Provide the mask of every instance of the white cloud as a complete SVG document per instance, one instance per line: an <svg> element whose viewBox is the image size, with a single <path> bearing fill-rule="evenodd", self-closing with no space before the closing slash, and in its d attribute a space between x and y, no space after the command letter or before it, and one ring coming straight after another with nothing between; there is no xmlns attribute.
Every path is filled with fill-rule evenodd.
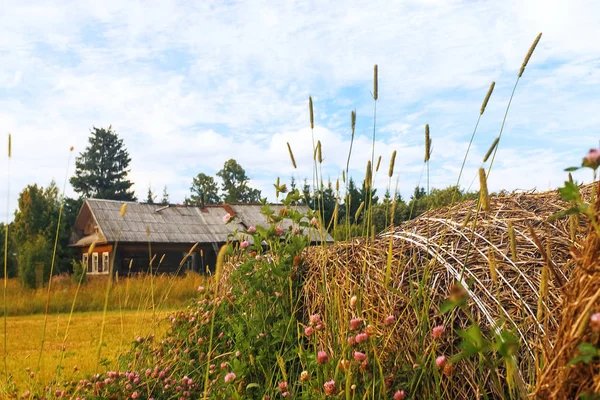
<svg viewBox="0 0 600 400"><path fill-rule="evenodd" d="M434 146L431 183L442 186L454 183L483 98L492 79L498 84L480 124L462 182L472 179L485 151L498 133L510 92L525 53L539 31L545 33L529 64L515 95L490 183L492 190L556 186L561 182L564 167L578 163L582 154L597 141L600 71L598 59L600 28L593 18L600 13L600 5L592 1L531 1L527 2L407 1L395 2L355 0L341 7L320 2L203 2L185 5L171 0L145 3L59 1L52 5L37 3L4 5L0 19L0 132L14 133L11 179L11 209L16 205L16 193L29 183L47 184L53 177L62 185L70 145L82 152L91 127L112 125L124 139L133 159L131 167L138 197L143 198L150 182L158 193L167 184L173 201L182 201L196 172L215 173L228 158L236 158L260 188L273 197L272 182L277 178L312 176L312 139L308 127L307 97L313 94L317 126L315 137L324 143L324 174L334 180L345 167L349 145L349 111L356 108L358 116L351 168L358 178L371 156L373 103L370 97L373 63L379 64L380 75L376 156L381 155L386 169L391 152L398 149L397 170L405 197L419 181L423 151L423 125L430 123ZM285 142L291 143L300 169L292 170ZM377 181L381 188L388 183L381 173ZM0 198L6 198L6 187L0 184Z"/></svg>

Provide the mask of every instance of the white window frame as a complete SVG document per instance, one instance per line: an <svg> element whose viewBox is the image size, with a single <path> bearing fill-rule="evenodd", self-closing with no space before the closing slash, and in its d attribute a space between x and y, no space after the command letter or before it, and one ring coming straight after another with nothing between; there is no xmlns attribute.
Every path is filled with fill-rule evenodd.
<svg viewBox="0 0 600 400"><path fill-rule="evenodd" d="M98 274L98 263L99 259L97 251L92 254L92 273L94 274Z"/></svg>
<svg viewBox="0 0 600 400"><path fill-rule="evenodd" d="M85 267L86 274L87 273L91 272L89 269L89 256L87 252L82 254L82 263Z"/></svg>
<svg viewBox="0 0 600 400"><path fill-rule="evenodd" d="M103 252L102 255L102 273L107 274L109 273L110 265L110 253L108 252Z"/></svg>

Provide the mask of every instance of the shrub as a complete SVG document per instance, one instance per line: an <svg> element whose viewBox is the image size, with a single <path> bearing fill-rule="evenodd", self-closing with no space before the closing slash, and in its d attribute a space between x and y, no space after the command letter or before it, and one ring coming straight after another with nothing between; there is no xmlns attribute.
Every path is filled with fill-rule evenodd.
<svg viewBox="0 0 600 400"><path fill-rule="evenodd" d="M42 236L38 235L23 244L19 249L18 259L19 275L25 287L35 289L38 285L47 282L50 272L50 261L52 256L49 250L47 240ZM40 272L42 276L38 276Z"/></svg>

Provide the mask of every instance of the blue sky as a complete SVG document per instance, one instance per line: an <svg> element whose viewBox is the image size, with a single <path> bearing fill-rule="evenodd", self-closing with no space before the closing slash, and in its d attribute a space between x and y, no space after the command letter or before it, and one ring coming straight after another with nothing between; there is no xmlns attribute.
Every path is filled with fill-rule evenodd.
<svg viewBox="0 0 600 400"><path fill-rule="evenodd" d="M491 189L546 189L558 187L565 178L564 167L578 164L588 148L598 145L600 120L600 28L595 19L600 13L600 3L593 1L369 1L344 2L268 1L138 2L106 1L2 2L0 16L0 133L13 135L9 207L15 209L17 195L28 183L46 185L54 178L62 188L71 145L75 147L74 157L85 148L90 128L112 125L125 142L132 158L131 175L138 196L143 199L149 184L159 193L166 184L173 202L183 202L193 176L200 172L214 174L229 157L237 159L262 193L273 199L275 179L312 177L312 142L308 119L308 95L314 96L316 122L315 137L323 142L325 175L335 181L345 166L349 144L351 110L357 109L357 134L351 163L352 175L360 179L371 153L373 122L372 80L374 63L380 65L375 155L382 155L384 167L375 182L383 191L387 184L386 172L392 150L398 151L396 168L400 191L407 198L418 183L422 169L424 125L429 123L433 140L431 187L443 187L454 183L482 102L492 80L497 85L482 120L461 183L468 188L490 143L497 137L508 99L524 56L539 31L544 34L518 86L490 180ZM8 171L5 153L0 194L2 215L5 219ZM292 143L299 169L292 169L285 142ZM577 172L576 179L590 180L589 173Z"/></svg>

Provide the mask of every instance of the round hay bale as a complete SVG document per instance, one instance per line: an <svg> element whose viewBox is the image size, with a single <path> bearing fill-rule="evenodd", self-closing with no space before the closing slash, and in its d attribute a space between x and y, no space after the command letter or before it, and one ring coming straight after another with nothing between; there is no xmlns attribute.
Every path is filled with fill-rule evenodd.
<svg viewBox="0 0 600 400"><path fill-rule="evenodd" d="M578 362L570 365L575 358L581 355L580 346L585 343L597 349L600 344L598 328L592 326L591 315L600 312L600 237L595 229L590 226L586 239L581 250L573 250L573 254L576 264L571 278L564 288L563 295L563 307L559 316L560 322L554 346L549 355L549 359L538 383L536 393L536 399L575 399L584 398L584 393L591 399L600 394L600 365L596 362ZM595 206L596 213L595 217L597 225L600 221L600 199L597 199Z"/></svg>
<svg viewBox="0 0 600 400"><path fill-rule="evenodd" d="M387 334L378 349L382 362L392 363L397 369L404 365L418 367L425 353L436 347L436 353L448 356L459 353L458 339L455 335L442 343L434 341L430 332L437 325L463 329L471 324L463 311L455 312L451 322L449 314L440 315L440 305L447 299L454 284L459 281L468 293L467 309L473 319L487 332L502 321L515 332L521 343L518 355L519 372L529 391L535 384L537 369L551 345L558 323L556 317L560 303L560 292L556 285L567 281L571 267L569 248L576 245L576 238L582 231L584 223L569 217L548 221L549 216L568 207L556 191L540 193L531 192L507 194L490 198L490 211L479 211L477 201L468 201L451 207L431 211L386 232L373 239L357 239L328 246L308 249L306 256L308 265L303 292L307 314L320 313L326 325L334 322L337 330L325 336L323 345L331 350L343 348L350 319L360 317L379 327L388 315L394 315L397 321L392 334ZM486 378L474 367L463 362L456 365L451 382L441 381L449 398L481 398L482 390L498 398L504 396L487 379L485 389L479 383ZM543 266L551 273L541 288ZM358 296L358 303L354 308L350 303L353 296ZM585 197L589 197L590 186L581 189ZM389 286L385 284L389 265Z"/></svg>

